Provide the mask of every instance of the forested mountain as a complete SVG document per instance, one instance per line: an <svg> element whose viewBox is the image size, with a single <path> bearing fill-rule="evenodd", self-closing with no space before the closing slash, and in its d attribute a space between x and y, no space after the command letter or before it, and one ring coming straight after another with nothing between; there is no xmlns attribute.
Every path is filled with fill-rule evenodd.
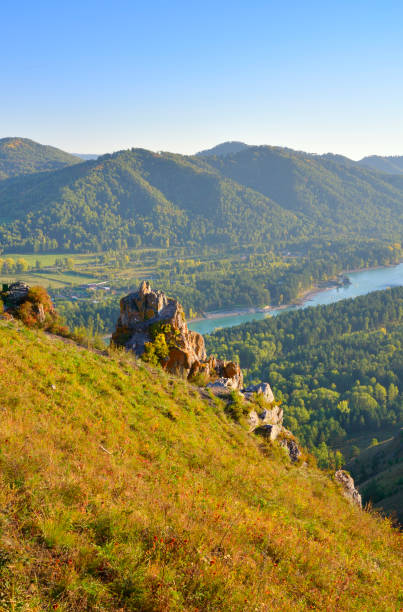
<svg viewBox="0 0 403 612"><path fill-rule="evenodd" d="M385 156L385 157L373 155L374 156L365 157L357 163L363 166L372 168L381 172L392 174L403 174L403 156Z"/></svg>
<svg viewBox="0 0 403 612"><path fill-rule="evenodd" d="M98 159L52 173L9 180L0 184L0 216L7 222L0 226L1 243L11 247L17 244L31 250L46 244L46 248L93 249L139 245L143 243L161 246L172 244L232 242L273 239L280 240L293 233L302 233L303 225L296 215L283 209L264 195L240 185L222 176L202 160L171 154L158 154L138 149L105 156Z"/></svg>
<svg viewBox="0 0 403 612"><path fill-rule="evenodd" d="M142 149L126 150L55 171L5 180L0 183L0 241L4 248L30 251L63 250L96 250L141 245L230 244L290 242L320 236L327 239L343 236L354 238L373 238L401 242L403 222L403 177L383 174L362 168L339 156L317 156L274 147L249 147L237 153L210 157L183 156L167 153L158 154Z"/></svg>
<svg viewBox="0 0 403 612"><path fill-rule="evenodd" d="M249 145L242 142L236 141L230 141L221 143L209 149L204 150L197 153L196 156L206 157L213 156L224 156L228 154L236 153L245 149L249 148Z"/></svg>
<svg viewBox="0 0 403 612"><path fill-rule="evenodd" d="M249 148L236 154L208 160L220 173L269 197L278 203L281 207L309 220L315 227L316 232L337 232L373 235L392 232L394 223L403 221L403 178L380 175L367 169L358 167L345 157L328 155L318 156L276 147L261 146Z"/></svg>
<svg viewBox="0 0 403 612"><path fill-rule="evenodd" d="M75 156L53 147L40 144L28 139L22 138L4 138L0 140L0 180L15 176L59 169L71 165L80 163L82 160Z"/></svg>

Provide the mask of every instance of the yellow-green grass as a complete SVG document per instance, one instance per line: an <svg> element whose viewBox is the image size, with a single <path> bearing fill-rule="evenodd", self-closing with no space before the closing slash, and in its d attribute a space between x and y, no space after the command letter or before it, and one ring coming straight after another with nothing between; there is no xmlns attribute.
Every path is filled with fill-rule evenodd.
<svg viewBox="0 0 403 612"><path fill-rule="evenodd" d="M352 506L329 476L312 467L291 465L282 449L268 446L260 449L255 438L226 416L221 402L202 400L196 389L159 371L151 371L121 352L104 357L10 322L0 321L0 610L115 610L164 611L168 610L261 611L282 610L397 611L403 602L399 598L402 564L399 534L385 520Z"/></svg>

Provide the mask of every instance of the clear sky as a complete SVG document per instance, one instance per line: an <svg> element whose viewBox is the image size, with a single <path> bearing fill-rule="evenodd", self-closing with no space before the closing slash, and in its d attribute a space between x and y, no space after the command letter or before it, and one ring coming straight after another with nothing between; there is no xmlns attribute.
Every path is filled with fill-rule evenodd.
<svg viewBox="0 0 403 612"><path fill-rule="evenodd" d="M0 136L23 136L73 152L100 153L133 147L192 153L226 140L241 140L251 144L281 145L313 152L338 152L356 159L367 154L403 154L403 0L88 0L0 0Z"/></svg>

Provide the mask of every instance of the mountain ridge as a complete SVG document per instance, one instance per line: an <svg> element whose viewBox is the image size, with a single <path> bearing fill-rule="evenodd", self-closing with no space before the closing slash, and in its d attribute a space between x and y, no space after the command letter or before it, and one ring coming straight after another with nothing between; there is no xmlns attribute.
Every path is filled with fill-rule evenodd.
<svg viewBox="0 0 403 612"><path fill-rule="evenodd" d="M319 233L330 238L341 235L400 241L403 222L403 176L384 174L360 166L340 156L318 156L279 147L249 147L223 156L205 157L153 152L138 148L121 151L50 172L44 172L6 179L0 182L0 237L6 248L62 250L94 250L151 244L155 246L182 245L190 242L207 245L217 242L224 244L273 242L311 238Z"/></svg>

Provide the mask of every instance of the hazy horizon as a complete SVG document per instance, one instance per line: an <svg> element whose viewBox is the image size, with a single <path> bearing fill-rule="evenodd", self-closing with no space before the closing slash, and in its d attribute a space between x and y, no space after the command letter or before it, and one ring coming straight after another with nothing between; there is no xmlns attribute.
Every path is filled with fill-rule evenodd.
<svg viewBox="0 0 403 612"><path fill-rule="evenodd" d="M14 136L6 135L0 137L0 139L13 138L26 138L37 142L38 144L51 146L57 148L73 155L95 155L100 156L115 153L119 151L131 149L144 149L157 152L159 151L179 154L182 155L193 155L202 151L211 149L218 145L230 142L240 142L252 147L257 146L269 146L274 147L287 148L315 155L333 154L348 157L354 161L358 161L365 157L374 156L390 157L395 156L403 156L403 145L402 148L402 153L393 154L373 152L354 158L342 152L329 150L317 151L286 144L270 143L265 142L257 143L253 143L237 140L232 138L213 143L209 145L203 145L198 149L190 151L183 151L173 150L163 147L151 148L140 144L136 144L125 146L118 146L111 150L97 151L90 150L89 148L80 151L77 149L69 150L61 146L57 143L51 142L46 142L42 140L36 140L28 136L19 134Z"/></svg>

